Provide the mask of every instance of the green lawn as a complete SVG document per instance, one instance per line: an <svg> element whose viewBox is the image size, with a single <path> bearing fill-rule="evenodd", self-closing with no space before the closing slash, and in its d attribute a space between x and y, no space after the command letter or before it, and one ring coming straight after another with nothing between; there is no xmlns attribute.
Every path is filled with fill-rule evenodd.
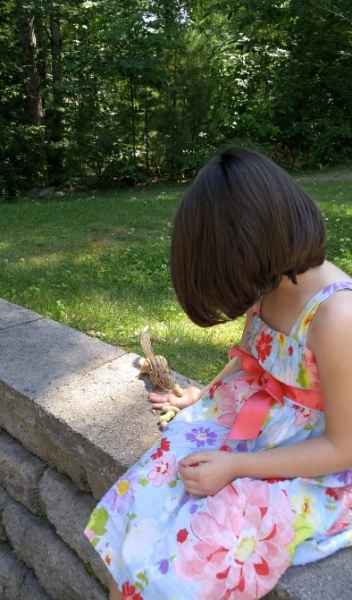
<svg viewBox="0 0 352 600"><path fill-rule="evenodd" d="M242 320L207 330L202 329L192 324L177 305L168 273L168 260L171 220L183 186L157 184L148 188L68 197L63 199L40 202L30 201L1 206L0 229L0 296L8 300L28 307L42 314L132 351L139 351L139 332L146 324L150 325L156 351L167 356L173 368L198 380L208 381L225 363L227 348L238 340L242 326ZM352 275L352 182L332 182L304 183L304 188L318 200L326 218L329 236L329 258Z"/></svg>

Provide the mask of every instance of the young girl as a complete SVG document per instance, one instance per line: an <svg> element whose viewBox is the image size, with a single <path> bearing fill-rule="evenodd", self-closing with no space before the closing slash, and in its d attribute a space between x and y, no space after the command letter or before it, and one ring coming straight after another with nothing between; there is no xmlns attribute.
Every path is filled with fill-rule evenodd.
<svg viewBox="0 0 352 600"><path fill-rule="evenodd" d="M247 321L240 346L230 350L230 361L221 374L200 393L195 387L186 389L181 400L169 394L150 394L150 400L157 409L170 400L183 408L156 446L146 453L104 496L92 514L85 533L112 573L111 600L255 600L267 594L290 565L303 564L321 559L352 543L352 279L325 259L324 223L317 207L281 168L258 153L242 151L225 151L207 164L186 194L175 217L172 245L172 278L179 302L194 323L206 327L247 314Z"/></svg>

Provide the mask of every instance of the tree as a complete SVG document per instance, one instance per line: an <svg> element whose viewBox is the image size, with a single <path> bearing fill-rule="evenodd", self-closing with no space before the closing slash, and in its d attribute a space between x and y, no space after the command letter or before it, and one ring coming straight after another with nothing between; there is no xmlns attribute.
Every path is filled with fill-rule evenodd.
<svg viewBox="0 0 352 600"><path fill-rule="evenodd" d="M82 182L95 185L132 184L154 176L178 179L191 176L217 148L232 143L260 146L286 165L318 165L348 159L352 154L351 98L352 10L349 0L180 0L3 0L0 6L0 126L3 143L0 149L0 189L3 195L14 195L33 186Z"/></svg>

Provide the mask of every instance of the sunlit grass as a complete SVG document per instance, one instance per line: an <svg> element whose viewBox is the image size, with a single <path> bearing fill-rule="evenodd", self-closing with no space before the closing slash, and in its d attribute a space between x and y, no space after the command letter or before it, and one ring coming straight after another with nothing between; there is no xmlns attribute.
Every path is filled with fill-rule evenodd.
<svg viewBox="0 0 352 600"><path fill-rule="evenodd" d="M0 229L0 296L8 300L28 307L42 314L132 351L139 351L139 332L146 324L150 325L156 351L168 357L173 368L197 380L208 381L226 361L227 348L239 340L243 323L241 319L236 322L209 329L202 329L192 324L178 306L171 285L168 268L171 220L184 187L173 185L154 185L146 189L79 195L45 203L30 201L1 206ZM352 275L352 182L304 184L305 189L318 200L325 216L329 235L329 257Z"/></svg>

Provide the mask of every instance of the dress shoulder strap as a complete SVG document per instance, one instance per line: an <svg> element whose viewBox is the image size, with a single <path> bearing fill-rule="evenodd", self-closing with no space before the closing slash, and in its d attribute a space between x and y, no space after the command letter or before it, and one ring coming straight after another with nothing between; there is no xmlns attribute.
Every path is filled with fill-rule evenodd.
<svg viewBox="0 0 352 600"><path fill-rule="evenodd" d="M313 319L320 305L337 292L343 290L352 290L352 280L348 280L344 281L338 282L329 285L320 290L309 299L298 318L293 325L290 334L293 337L297 339L301 342L304 342L308 334L309 326Z"/></svg>

